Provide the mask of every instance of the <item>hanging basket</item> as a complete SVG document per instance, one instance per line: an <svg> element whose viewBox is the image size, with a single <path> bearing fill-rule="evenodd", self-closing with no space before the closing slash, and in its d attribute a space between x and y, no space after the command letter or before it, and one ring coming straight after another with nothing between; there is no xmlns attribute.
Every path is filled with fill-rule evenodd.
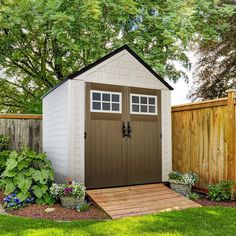
<svg viewBox="0 0 236 236"><path fill-rule="evenodd" d="M68 195L69 196L63 195L65 196L60 196L60 199L63 207L70 209L75 209L83 200L84 202L84 197L80 198L78 196Z"/></svg>
<svg viewBox="0 0 236 236"><path fill-rule="evenodd" d="M193 187L185 184L184 184L176 182L172 182L170 179L169 183L170 181L170 185L171 189L180 194L184 196L186 196L191 193L192 188Z"/></svg>

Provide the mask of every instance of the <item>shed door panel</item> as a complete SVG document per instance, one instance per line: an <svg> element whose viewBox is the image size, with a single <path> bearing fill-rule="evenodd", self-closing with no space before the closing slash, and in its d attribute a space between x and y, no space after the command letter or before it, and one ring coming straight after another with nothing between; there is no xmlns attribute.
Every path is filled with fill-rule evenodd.
<svg viewBox="0 0 236 236"><path fill-rule="evenodd" d="M129 141L128 169L128 174L127 178L128 184L137 184L157 182L161 182L161 147L160 132L161 128L160 123L161 123L160 116L161 111L160 106L160 92L155 90L144 89L138 88L129 88L129 105L130 103L128 114L128 120L130 124L131 131ZM148 102L144 105L139 101L139 106L140 110L136 114L132 114L132 105L131 99L133 94L134 96L138 94L139 99L146 98L151 100L156 98L154 104L149 104ZM149 105L151 110L154 112L152 109L155 105L155 114L149 113ZM147 114L140 112L142 106L144 110ZM132 103L137 105L138 103Z"/></svg>
<svg viewBox="0 0 236 236"><path fill-rule="evenodd" d="M121 186L125 184L124 180L125 176L124 171L124 164L122 150L123 152L123 139L121 130L122 118L122 113L116 113L100 111L101 112L90 112L91 108L91 101L90 90L105 91L122 92L123 88L118 86L110 86L95 84L87 84L87 109L86 120L87 118L86 127L86 149L85 170L86 184L87 188L109 187L112 186ZM104 104L106 105L109 103L105 101ZM110 105L112 106L112 101Z"/></svg>

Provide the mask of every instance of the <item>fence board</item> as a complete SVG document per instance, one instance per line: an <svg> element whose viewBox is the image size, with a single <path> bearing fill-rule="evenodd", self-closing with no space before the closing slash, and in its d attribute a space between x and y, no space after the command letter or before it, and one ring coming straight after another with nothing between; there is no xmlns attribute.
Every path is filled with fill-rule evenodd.
<svg viewBox="0 0 236 236"><path fill-rule="evenodd" d="M41 152L42 150L42 116L38 115L23 115L13 114L15 115L7 114L0 114L0 134L8 135L10 138L10 149L13 150L17 150L21 149L24 145L28 146L37 152Z"/></svg>
<svg viewBox="0 0 236 236"><path fill-rule="evenodd" d="M230 165L229 160L234 164L235 156L232 151L235 149L235 143L231 142L236 138L231 136L236 134L231 130L235 130L235 125L229 123L228 115L233 111L229 107L227 98L224 99L214 100L206 102L190 104L172 107L172 137L173 151L172 155L173 161L173 170L177 170L183 172L187 172L192 171L198 173L200 178L197 184L197 187L206 189L210 183L215 183L221 180L233 179L229 177L235 176L235 165ZM228 153L230 149L232 153Z"/></svg>

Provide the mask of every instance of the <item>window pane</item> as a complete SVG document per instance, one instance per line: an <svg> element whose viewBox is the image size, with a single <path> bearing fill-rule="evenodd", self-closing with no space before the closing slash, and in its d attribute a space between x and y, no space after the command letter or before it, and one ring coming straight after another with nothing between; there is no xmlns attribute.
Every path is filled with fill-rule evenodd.
<svg viewBox="0 0 236 236"><path fill-rule="evenodd" d="M141 105L141 112L147 112L147 106L145 105Z"/></svg>
<svg viewBox="0 0 236 236"><path fill-rule="evenodd" d="M132 112L139 112L139 105L132 105Z"/></svg>
<svg viewBox="0 0 236 236"><path fill-rule="evenodd" d="M155 113L155 108L157 107L153 106L149 106L149 113Z"/></svg>
<svg viewBox="0 0 236 236"><path fill-rule="evenodd" d="M112 103L112 111L119 111L119 104L117 103Z"/></svg>
<svg viewBox="0 0 236 236"><path fill-rule="evenodd" d="M99 102L93 102L93 110L101 110L101 103Z"/></svg>
<svg viewBox="0 0 236 236"><path fill-rule="evenodd" d="M103 103L102 108L102 110L110 110L110 103Z"/></svg>
<svg viewBox="0 0 236 236"><path fill-rule="evenodd" d="M119 95L113 94L112 97L112 101L115 102L119 102Z"/></svg>
<svg viewBox="0 0 236 236"><path fill-rule="evenodd" d="M151 104L155 105L155 98L149 98L149 104Z"/></svg>
<svg viewBox="0 0 236 236"><path fill-rule="evenodd" d="M103 101L110 101L110 94L102 94L102 97Z"/></svg>
<svg viewBox="0 0 236 236"><path fill-rule="evenodd" d="M93 93L93 100L101 100L101 94L99 93Z"/></svg>
<svg viewBox="0 0 236 236"><path fill-rule="evenodd" d="M147 97L141 97L141 104L147 104Z"/></svg>
<svg viewBox="0 0 236 236"><path fill-rule="evenodd" d="M139 103L139 97L137 96L132 96L132 103Z"/></svg>

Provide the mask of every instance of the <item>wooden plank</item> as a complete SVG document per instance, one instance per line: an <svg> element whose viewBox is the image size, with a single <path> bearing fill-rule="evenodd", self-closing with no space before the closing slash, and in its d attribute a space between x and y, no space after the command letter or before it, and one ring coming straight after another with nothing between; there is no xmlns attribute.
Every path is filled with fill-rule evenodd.
<svg viewBox="0 0 236 236"><path fill-rule="evenodd" d="M175 207L171 207L167 209L165 208L161 208L157 210L152 210L136 212L136 213L131 212L126 214L121 214L113 215L112 218L114 219L118 219L123 217L138 216L149 214L159 213L159 212L175 210L181 210L191 208L197 208L201 207L196 204L192 205L185 205L176 207L175 205Z"/></svg>
<svg viewBox="0 0 236 236"><path fill-rule="evenodd" d="M199 207L201 206L175 192L171 190L163 184L146 185L127 187L123 187L107 189L92 190L88 190L87 193L95 202L98 205L109 215L114 219L126 216L140 215L158 212L164 210L189 208L190 207Z"/></svg>
<svg viewBox="0 0 236 236"><path fill-rule="evenodd" d="M10 114L0 113L0 119L37 119L35 120L40 119L40 120L42 119L42 115L40 114Z"/></svg>

